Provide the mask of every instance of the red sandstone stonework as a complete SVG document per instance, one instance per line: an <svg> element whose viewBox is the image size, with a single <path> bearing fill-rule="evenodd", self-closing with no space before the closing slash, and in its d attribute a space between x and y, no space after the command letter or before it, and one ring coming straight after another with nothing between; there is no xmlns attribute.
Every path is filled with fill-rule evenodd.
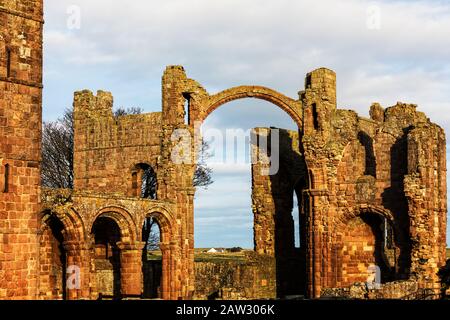
<svg viewBox="0 0 450 320"><path fill-rule="evenodd" d="M38 215L40 211L40 164L42 65L42 1L0 1L0 179L0 299L29 299L37 297L38 273L39 266L38 255ZM6 188L5 183L6 176L8 179Z"/></svg>
<svg viewBox="0 0 450 320"><path fill-rule="evenodd" d="M41 197L39 170L40 165L42 54L42 1L0 1L0 87L0 299L96 299L101 294L138 296L144 291L142 227L147 216L155 218L161 228L162 274L158 297L165 299L205 298L214 290L220 290L222 298L270 298L296 294L318 297L336 288L345 288L366 280L370 266L379 266L382 276L382 288L365 296L369 298L398 297L420 288L439 288L438 270L445 262L447 201L446 196L446 148L444 132L413 105L399 103L386 109L375 103L370 110L371 119L361 118L353 111L336 109L336 77L333 71L323 68L310 72L298 99L289 98L271 89L257 86L241 86L211 95L197 82L188 78L181 66L167 66L162 79L162 112L116 117L112 114L113 96L106 92L76 91L74 98L75 139L74 162L75 190L43 190ZM185 129L194 135L196 122L203 122L210 113L227 102L243 98L254 98L267 100L288 113L299 127L298 133L280 130L280 170L273 176L261 175L265 163L257 162L252 165L255 253L246 264L236 267L194 263L194 188L192 183L196 153L192 144L192 162L176 164L171 157L177 144L171 137L175 129ZM157 198L153 200L138 198L143 166L151 166L157 174ZM301 247L295 249L292 213L294 193L299 200ZM222 289L210 270L232 279ZM275 129L257 128L255 136L272 136ZM185 120L185 104L190 106L187 124ZM230 283L238 281L243 285L230 288ZM258 146L253 145L254 154L260 153Z"/></svg>

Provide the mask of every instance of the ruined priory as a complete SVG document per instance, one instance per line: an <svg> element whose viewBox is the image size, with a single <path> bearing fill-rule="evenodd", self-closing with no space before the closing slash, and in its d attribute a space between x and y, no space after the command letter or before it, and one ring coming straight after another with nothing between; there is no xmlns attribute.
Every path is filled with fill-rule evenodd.
<svg viewBox="0 0 450 320"><path fill-rule="evenodd" d="M444 131L414 105L401 103L385 109L377 103L370 106L370 118L364 118L349 110L338 109L336 103L336 74L323 67L307 74L304 87L297 98L291 98L263 86L240 86L210 95L197 81L188 78L182 66L167 66L162 78L162 111L154 113L116 117L112 114L113 96L107 92L76 91L74 98L75 147L74 152L74 190L48 190L40 188L42 99L42 58L43 0L0 0L0 299L96 299L102 294L118 292L123 296L141 297L145 290L146 271L156 272L156 265L149 267L143 255L144 246L142 228L147 217L154 217L161 230L161 260L155 297L166 299L210 298L214 292L221 298L273 298L299 294L312 298L352 291L356 283L365 283L370 266L378 266L381 286L365 291L365 298L398 298L425 288L438 291L440 287L439 270L445 263L447 199L446 186L446 144ZM276 175L261 175L264 163L252 164L252 197L254 220L254 253L248 255L247 266L237 266L242 273L233 275L235 287L208 289L202 281L203 270L215 268L197 263L194 258L194 194L193 179L195 163L173 163L171 156L176 143L172 138L175 129L185 129L194 134L194 123L204 121L208 115L225 103L242 98L264 99L288 113L298 126L298 132L280 130L280 166ZM151 166L157 177L156 199L140 198L143 171ZM301 247L294 246L293 193L299 198ZM256 134L270 136L273 129L258 128ZM69 283L65 279L74 276L75 280Z"/></svg>

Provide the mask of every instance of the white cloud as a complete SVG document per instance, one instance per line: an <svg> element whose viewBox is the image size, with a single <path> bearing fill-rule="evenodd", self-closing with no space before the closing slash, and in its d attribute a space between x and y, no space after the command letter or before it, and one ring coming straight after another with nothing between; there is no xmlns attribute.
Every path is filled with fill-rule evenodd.
<svg viewBox="0 0 450 320"><path fill-rule="evenodd" d="M250 164L233 164L217 163L213 163L209 166L213 169L214 174L235 174L233 175L247 174L248 176L249 171L251 168Z"/></svg>
<svg viewBox="0 0 450 320"><path fill-rule="evenodd" d="M340 85L341 90L339 91L341 101L346 101L347 105L340 105L341 108L349 108L354 109L363 114L368 114L370 104L373 102L379 102L386 107L394 105L398 101L418 104L418 110L424 112L435 122L448 127L450 124L449 117L441 112L449 102L450 74L449 70L427 70L423 67L419 68L415 67L399 72L393 72L388 69L383 67L375 68L371 67L366 70L356 70L351 80L343 79Z"/></svg>
<svg viewBox="0 0 450 320"><path fill-rule="evenodd" d="M418 64L426 68L432 63L448 67L450 23L448 6L437 3L389 2L375 2L381 8L381 30L370 30L366 27L367 7L374 2L354 0L339 2L328 0L288 1L243 1L172 0L156 1L134 0L125 5L104 0L65 0L47 2L46 53L52 56L56 52L68 62L74 62L74 68L81 64L106 63L110 72L118 77L142 78L151 73L157 81L163 67L168 64L185 64L188 74L206 85L211 91L245 83L252 83L269 85L295 98L298 90L302 88L305 73L319 66L328 66L338 71L338 80L347 83L357 83L361 72L367 73L365 78L369 83L372 77L377 78L373 65L388 66L410 63L413 67ZM66 9L69 4L79 5L82 13L81 29L68 31L66 27ZM409 70L387 70L385 76L407 74ZM55 40L55 32L64 35L63 44ZM384 99L385 94L382 89L378 99ZM348 104L345 96L341 100L344 105ZM155 103L160 100L155 96Z"/></svg>
<svg viewBox="0 0 450 320"><path fill-rule="evenodd" d="M78 65L111 63L120 61L120 57L118 56L106 53L104 49L101 48L101 44L78 38L72 33L53 30L46 33L45 40L47 46L51 47L51 55L59 54L61 58L65 63Z"/></svg>
<svg viewBox="0 0 450 320"><path fill-rule="evenodd" d="M253 220L252 213L248 213L248 217L244 216L223 215L218 217L200 217L196 219L196 225L200 227L210 226L213 225L217 226L219 225L225 228L232 227L237 227L246 229L249 228L251 229L253 227L252 220Z"/></svg>

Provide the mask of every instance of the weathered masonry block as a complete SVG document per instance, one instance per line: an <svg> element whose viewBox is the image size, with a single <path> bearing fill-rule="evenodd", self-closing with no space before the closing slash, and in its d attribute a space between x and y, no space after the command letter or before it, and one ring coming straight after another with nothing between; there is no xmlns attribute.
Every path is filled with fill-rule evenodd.
<svg viewBox="0 0 450 320"><path fill-rule="evenodd" d="M416 105L399 103L386 109L376 103L370 107L370 118L359 117L354 111L337 109L336 76L332 70L320 68L306 75L304 88L296 98L290 98L272 89L260 86L243 85L210 95L197 81L188 78L182 66L167 66L162 78L162 112L114 117L113 112L113 95L106 91L81 91L74 94L74 190L49 190L40 188L42 84L42 1L0 1L0 299L96 299L100 296L176 299L206 298L213 292L219 292L218 298L255 299L303 295L313 298L330 295L340 295L362 298L400 298L423 289L439 292L440 282L438 271L445 263L447 208L446 175L446 144L444 131L419 111ZM273 128L256 128L253 133L258 139L278 136L280 144L252 145L253 154L262 155L252 166L252 206L254 218L254 253L242 264L194 263L194 176L197 151L194 137L199 125L215 110L227 102L245 98L266 100L287 113L299 127L295 132ZM150 217L160 226L161 261L153 265L147 261L144 228ZM273 154L279 149L279 168L273 175L267 175L268 164L263 154ZM380 287L365 291L361 283L365 283L373 272L379 277ZM150 172L156 184L151 194L145 195L142 191ZM174 161L173 156L181 145L186 146L183 161ZM300 226L296 231L293 215L294 204L298 206ZM149 278L158 278L158 286L148 283ZM295 245L295 232L299 232L300 246ZM175 135L181 129L188 138ZM222 274L227 281L218 281Z"/></svg>

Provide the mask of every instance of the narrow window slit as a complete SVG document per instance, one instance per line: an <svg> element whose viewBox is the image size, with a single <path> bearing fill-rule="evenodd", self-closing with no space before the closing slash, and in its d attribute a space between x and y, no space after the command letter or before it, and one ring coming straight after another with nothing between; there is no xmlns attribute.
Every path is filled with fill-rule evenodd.
<svg viewBox="0 0 450 320"><path fill-rule="evenodd" d="M4 177L4 193L8 193L9 191L9 186L10 172L10 168L9 164L6 164L4 170L5 168Z"/></svg>
<svg viewBox="0 0 450 320"><path fill-rule="evenodd" d="M186 93L182 95L185 99L184 111L185 117L185 124L190 125L190 98L191 98L189 94Z"/></svg>
<svg viewBox="0 0 450 320"><path fill-rule="evenodd" d="M8 79L11 75L11 49L7 48L6 51L6 76Z"/></svg>
<svg viewBox="0 0 450 320"><path fill-rule="evenodd" d="M317 109L317 105L314 103L312 106L313 123L314 129L317 130L319 129L318 114Z"/></svg>

